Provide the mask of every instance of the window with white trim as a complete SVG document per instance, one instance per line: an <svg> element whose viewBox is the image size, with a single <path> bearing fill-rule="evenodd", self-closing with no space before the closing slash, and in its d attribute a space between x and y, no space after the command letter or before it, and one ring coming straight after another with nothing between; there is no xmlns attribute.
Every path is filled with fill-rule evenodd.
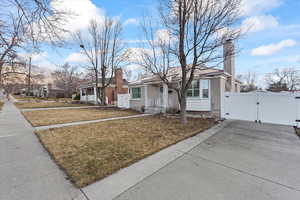
<svg viewBox="0 0 300 200"><path fill-rule="evenodd" d="M187 97L199 97L200 95L200 89L199 84L200 86L199 81L200 80L194 80L196 81L192 81L191 85L187 91Z"/></svg>
<svg viewBox="0 0 300 200"><path fill-rule="evenodd" d="M134 99L140 99L141 97L141 88L139 87L135 88L131 88L131 98Z"/></svg>
<svg viewBox="0 0 300 200"><path fill-rule="evenodd" d="M86 96L86 89L82 89L82 96Z"/></svg>
<svg viewBox="0 0 300 200"><path fill-rule="evenodd" d="M202 98L205 99L209 98L209 80L201 80L200 83L201 88L202 92Z"/></svg>

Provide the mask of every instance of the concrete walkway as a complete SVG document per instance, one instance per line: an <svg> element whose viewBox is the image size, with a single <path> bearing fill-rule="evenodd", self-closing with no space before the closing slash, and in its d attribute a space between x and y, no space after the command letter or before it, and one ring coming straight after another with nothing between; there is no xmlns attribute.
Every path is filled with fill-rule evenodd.
<svg viewBox="0 0 300 200"><path fill-rule="evenodd" d="M3 200L54 200L68 200L77 199L84 200L85 198L84 194L73 186L68 180L67 182L65 175L50 158L48 154L41 145L33 132L34 130L31 126L23 117L17 108L10 102L6 102L0 115L0 199Z"/></svg>
<svg viewBox="0 0 300 200"><path fill-rule="evenodd" d="M281 200L285 199L292 200L300 200L300 139L295 135L292 127L267 124L256 124L251 122L233 121L226 127L179 158L174 161L169 163L162 168L131 187L116 198L114 200L184 200L255 200ZM131 178L124 176L124 180ZM91 200L95 200L98 198L91 198ZM137 169L136 173L140 173ZM117 187L117 183L113 186Z"/></svg>
<svg viewBox="0 0 300 200"><path fill-rule="evenodd" d="M103 119L94 120L86 121L72 122L70 123L58 124L46 126L35 127L36 130L44 130L52 128L57 128L69 126L80 125L92 123L102 122L116 120L124 119L135 118L147 116L150 116L154 114L137 114L139 115L126 116L122 117L118 117Z"/></svg>

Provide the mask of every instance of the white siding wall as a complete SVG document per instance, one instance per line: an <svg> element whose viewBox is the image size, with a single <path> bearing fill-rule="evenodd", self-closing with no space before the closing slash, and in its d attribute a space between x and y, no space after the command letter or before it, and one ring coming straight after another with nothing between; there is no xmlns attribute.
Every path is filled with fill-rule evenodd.
<svg viewBox="0 0 300 200"><path fill-rule="evenodd" d="M202 99L198 98L194 99L188 98L187 101L187 110L190 111L209 111L211 110L211 106L210 99Z"/></svg>

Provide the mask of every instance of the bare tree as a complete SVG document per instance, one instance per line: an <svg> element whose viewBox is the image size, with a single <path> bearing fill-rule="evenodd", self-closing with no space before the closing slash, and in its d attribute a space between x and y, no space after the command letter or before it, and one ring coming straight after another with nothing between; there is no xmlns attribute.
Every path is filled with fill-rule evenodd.
<svg viewBox="0 0 300 200"><path fill-rule="evenodd" d="M243 84L241 86L241 92L248 92L253 91L258 89L257 84L257 73L252 71L249 71L244 74L237 75L237 79L241 81Z"/></svg>
<svg viewBox="0 0 300 200"><path fill-rule="evenodd" d="M60 66L60 68L52 73L52 76L56 85L61 88L64 89L65 93L68 97L71 97L72 93L76 91L79 86L81 78L82 73L77 72L77 67L73 66L72 66L68 63L63 64L65 65Z"/></svg>
<svg viewBox="0 0 300 200"><path fill-rule="evenodd" d="M57 2L57 0L49 1L51 0L1 0L0 5L0 85L1 87L3 76L2 72L3 70L3 65L19 50L26 47L28 49L37 49L40 43L46 41L56 45L61 44L61 33L67 31L60 27L66 22L66 16L70 14L62 10L55 10L51 5Z"/></svg>
<svg viewBox="0 0 300 200"><path fill-rule="evenodd" d="M276 69L272 72L267 74L266 73L265 80L268 86L268 89L272 91L284 91L286 90L293 91L300 88L300 70L298 70L295 68L285 68L281 69Z"/></svg>
<svg viewBox="0 0 300 200"><path fill-rule="evenodd" d="M118 68L125 59L126 54L124 54L124 47L121 39L122 27L121 23L117 20L111 19L113 18L106 17L103 22L95 20L91 20L89 25L88 36L84 35L80 32L76 32L74 35L74 39L81 48L83 53L87 58L89 65L87 68L94 73L94 79L96 87L96 97L97 101L102 105L106 105L106 88L111 84L115 69ZM98 100L100 98L100 103Z"/></svg>
<svg viewBox="0 0 300 200"><path fill-rule="evenodd" d="M220 0L161 0L160 5L158 10L160 15L159 19L155 21L145 19L142 25L142 29L147 40L148 44L142 48L141 57L139 63L146 68L146 71L158 76L162 81L177 92L181 113L181 119L182 123L187 123L186 112L186 101L187 91L193 81L195 72L201 70L209 64L211 67L216 66L224 61L223 53L220 47L228 40L236 40L240 35L241 31L238 29L229 28L236 24L239 17L240 0L228 0L224 1ZM180 72L174 73L174 66L180 66ZM230 55L236 52L226 52ZM173 84L175 79L178 84Z"/></svg>

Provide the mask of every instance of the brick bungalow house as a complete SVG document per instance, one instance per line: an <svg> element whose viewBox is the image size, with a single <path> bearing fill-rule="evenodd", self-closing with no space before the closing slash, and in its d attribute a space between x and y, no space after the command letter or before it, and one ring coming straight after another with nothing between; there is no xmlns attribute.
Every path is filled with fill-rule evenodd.
<svg viewBox="0 0 300 200"><path fill-rule="evenodd" d="M112 105L116 103L118 94L127 94L128 92L128 82L127 80L123 78L123 69L119 68L115 70L115 76L112 78L111 83L106 89L106 103ZM96 94L96 87L95 83L89 82L91 83L84 84L80 86L80 101L82 102L86 102L96 104L97 102L95 92ZM98 87L101 87L101 79L99 79ZM110 79L105 80L108 82L109 80Z"/></svg>

